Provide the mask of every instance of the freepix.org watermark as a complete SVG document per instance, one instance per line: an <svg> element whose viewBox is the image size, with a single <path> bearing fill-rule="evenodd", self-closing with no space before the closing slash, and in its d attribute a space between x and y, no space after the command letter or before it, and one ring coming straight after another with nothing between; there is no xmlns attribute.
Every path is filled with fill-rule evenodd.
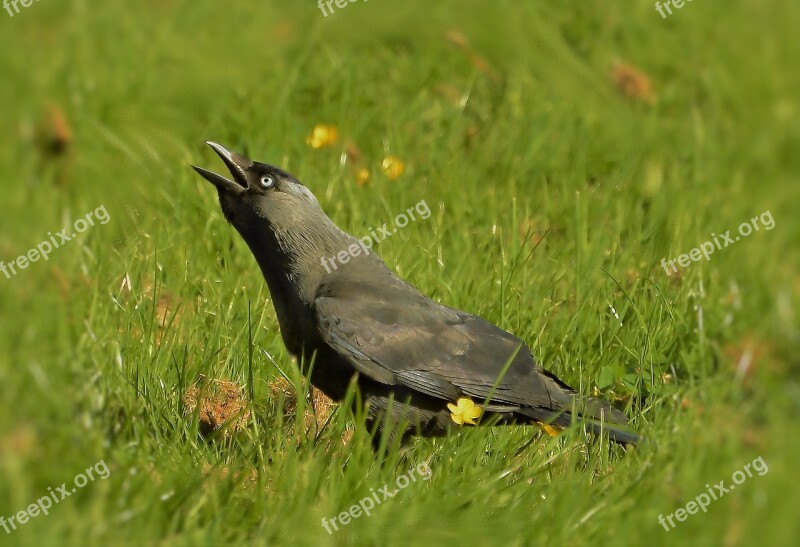
<svg viewBox="0 0 800 547"><path fill-rule="evenodd" d="M359 244L353 243L346 249L333 256L321 258L321 263L325 268L328 274L339 268L337 263L344 264L349 262L350 258L354 258L362 254L368 254L374 244L386 239L398 231L399 228L404 228L410 223L408 222L417 220L414 213L419 214L422 219L428 219L431 215L431 210L425 200L422 200L414 206L409 208L403 213L398 214L394 220L396 226L392 231L387 227L387 222L377 229L377 235L374 229L370 228L370 235L362 237Z"/></svg>
<svg viewBox="0 0 800 547"><path fill-rule="evenodd" d="M683 507L677 509L665 517L661 513L658 517L658 521L664 528L667 533L676 526L673 518L680 522L685 521L689 515L696 514L700 508L705 513L710 503L717 500L726 494L734 490L736 485L740 485L748 479L753 477L753 469L760 476L765 475L769 470L764 458L760 456L751 462L743 466L743 468L734 472L731 478L733 484L726 486L725 481L721 480L712 487L709 483L705 485L708 493L703 492L690 501Z"/></svg>
<svg viewBox="0 0 800 547"><path fill-rule="evenodd" d="M681 9L687 2L691 2L693 0L666 0L662 6L661 2L656 1L655 6L656 11L661 15L663 20L668 16L663 11L665 7L669 15L672 15L672 10L670 6L671 5L677 9Z"/></svg>
<svg viewBox="0 0 800 547"><path fill-rule="evenodd" d="M24 8L30 7L34 2L34 1L38 2L40 0L3 0L3 7L8 13L10 17L13 17L15 13L19 14L20 12L19 4ZM13 6L14 12L11 11Z"/></svg>
<svg viewBox="0 0 800 547"><path fill-rule="evenodd" d="M711 255L717 250L721 250L760 229L759 224L759 220L767 232L775 227L775 222L770 211L768 209L759 216L754 217L748 222L742 223L738 228L739 235L735 236L731 236L731 229L718 236L715 232L710 235L712 240L702 243L700 246L693 249L687 254L683 254L675 259L670 260L662 259L661 264L665 272L669 275L678 271L676 263L683 268L688 267L692 261L698 262L702 257L709 261Z"/></svg>
<svg viewBox="0 0 800 547"><path fill-rule="evenodd" d="M350 3L354 3L361 0L318 0L318 7L322 12L325 18L330 14L334 13L333 5L340 9L347 7ZM366 2L369 0L364 0L362 1ZM325 7L327 6L327 12Z"/></svg>
<svg viewBox="0 0 800 547"><path fill-rule="evenodd" d="M86 231L90 226L94 226L96 219L101 225L110 222L110 216L103 204L81 218L77 219L72 226L73 231L69 234L70 228L64 228L55 234L48 232L48 239L43 241L26 253L18 257L13 261L7 264L0 260L0 271L9 279L19 271L26 269L29 265L42 259L48 260L51 253L65 243L77 237L79 233Z"/></svg>
<svg viewBox="0 0 800 547"><path fill-rule="evenodd" d="M41 514L47 516L51 507L57 504L98 478L105 481L110 475L110 471L103 459L73 478L74 487L69 488L66 482L56 488L48 487L48 494L40 498L26 508L8 517L0 516L0 526L5 530L6 534L10 534L17 530L17 527L23 525L33 518Z"/></svg>
<svg viewBox="0 0 800 547"><path fill-rule="evenodd" d="M363 498L356 504L352 505L349 509L330 519L322 518L322 525L329 535L338 530L337 519L340 525L345 526L352 520L359 518L362 514L370 516L372 510L383 502L393 497L401 490L409 486L412 482L416 482L419 477L426 481L431 478L431 470L426 463L421 463L409 470L407 474L401 475L396 479L397 489L389 491L389 486L385 485L376 492L373 488L370 489L371 495Z"/></svg>

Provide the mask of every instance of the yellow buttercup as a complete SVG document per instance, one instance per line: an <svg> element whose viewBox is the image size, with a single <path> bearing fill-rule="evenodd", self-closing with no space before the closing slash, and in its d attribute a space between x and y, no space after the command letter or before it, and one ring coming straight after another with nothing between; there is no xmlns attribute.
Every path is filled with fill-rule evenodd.
<svg viewBox="0 0 800 547"><path fill-rule="evenodd" d="M473 425L477 425L474 420L480 417L482 413L482 409L474 404L474 403L470 398L458 398L457 404L448 403L447 406L451 413L451 417L454 422L459 425L468 424Z"/></svg>

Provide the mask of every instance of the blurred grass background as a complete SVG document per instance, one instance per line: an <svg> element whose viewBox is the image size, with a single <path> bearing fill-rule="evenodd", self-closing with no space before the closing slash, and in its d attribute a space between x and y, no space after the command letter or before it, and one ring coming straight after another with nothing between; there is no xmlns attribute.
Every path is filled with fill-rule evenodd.
<svg viewBox="0 0 800 547"><path fill-rule="evenodd" d="M664 20L650 3L403 2L355 2L325 18L314 3L165 1L87 3L36 2L13 17L0 10L0 130L0 259L7 263L102 204L112 217L10 279L0 274L0 514L8 518L102 458L112 472L107 480L94 482L10 534L0 528L0 545L212 545L221 544L486 545L795 544L800 534L794 503L800 390L798 171L800 138L798 5L747 0L689 3ZM309 415L307 392L282 345L265 283L244 244L221 216L213 188L193 173L190 163L220 170L222 166L202 142L210 139L288 170L308 185L337 224L358 237L424 198L434 213L381 243L378 252L395 271L440 302L483 316L527 340L539 361L585 393L600 393L624 409L651 443L629 452L574 431L550 440L533 427L467 431L374 455L359 412L335 411L325 426ZM241 431L202 437L200 417L183 403L200 375L241 385L247 407ZM412 486L330 537L320 524L421 462L429 462L433 479ZM665 532L656 517L670 513L760 455L770 468L670 531ZM659 265L769 209L777 223L671 276ZM340 138L334 146L314 151L304 140L319 123L336 125ZM393 181L379 167L388 154L402 159L406 171ZM275 389L281 369L296 387ZM368 183L357 184L356 170L369 170Z"/></svg>

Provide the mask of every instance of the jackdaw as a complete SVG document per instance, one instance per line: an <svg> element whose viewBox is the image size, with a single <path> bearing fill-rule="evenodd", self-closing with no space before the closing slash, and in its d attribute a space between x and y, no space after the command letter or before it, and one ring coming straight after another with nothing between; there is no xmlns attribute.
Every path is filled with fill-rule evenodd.
<svg viewBox="0 0 800 547"><path fill-rule="evenodd" d="M568 427L575 419L594 432L606 431L618 443L636 443L638 436L625 428L626 416L603 400L578 397L576 391L549 372L538 367L525 342L482 318L433 302L410 285L396 276L374 252L366 252L359 240L338 228L322 209L312 192L289 173L270 165L255 162L214 142L207 142L229 168L233 180L194 165L193 169L217 187L222 213L248 244L268 284L284 343L316 387L335 400L343 400L351 380L356 381L370 420L378 426L401 423L405 434L441 435L457 423L540 423L547 429ZM347 250L350 259L334 268L323 264L326 257L334 257Z"/></svg>

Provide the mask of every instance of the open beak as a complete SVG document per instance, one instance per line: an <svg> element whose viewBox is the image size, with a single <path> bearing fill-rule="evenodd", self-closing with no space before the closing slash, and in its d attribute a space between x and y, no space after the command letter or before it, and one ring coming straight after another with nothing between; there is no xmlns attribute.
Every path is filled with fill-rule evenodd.
<svg viewBox="0 0 800 547"><path fill-rule="evenodd" d="M236 195L244 193L248 188L246 170L254 164L251 160L216 143L209 141L205 142L221 157L232 175L233 180L230 180L218 174L196 166L192 166L195 171L217 187L220 191Z"/></svg>

